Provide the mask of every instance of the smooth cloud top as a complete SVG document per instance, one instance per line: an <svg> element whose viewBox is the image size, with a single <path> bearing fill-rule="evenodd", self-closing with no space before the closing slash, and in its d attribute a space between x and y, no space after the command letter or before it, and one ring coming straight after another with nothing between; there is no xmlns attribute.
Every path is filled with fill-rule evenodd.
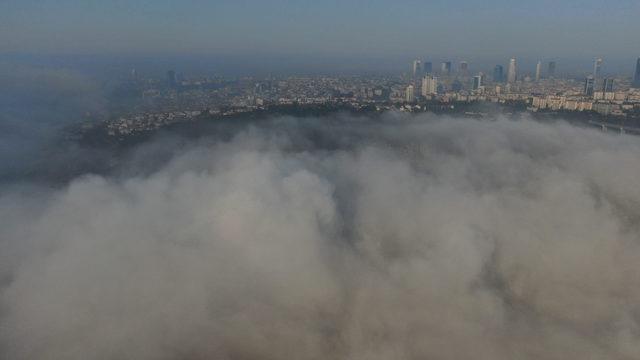
<svg viewBox="0 0 640 360"><path fill-rule="evenodd" d="M390 115L375 123L356 119L277 120L239 133L233 140L198 146L179 154L152 175L123 178L89 176L77 179L60 191L35 195L5 193L0 201L2 269L0 347L3 357L15 359L283 359L415 359L555 359L578 358L637 359L640 355L640 205L638 143L637 138L612 136L563 124L542 124L531 121L483 121Z"/></svg>

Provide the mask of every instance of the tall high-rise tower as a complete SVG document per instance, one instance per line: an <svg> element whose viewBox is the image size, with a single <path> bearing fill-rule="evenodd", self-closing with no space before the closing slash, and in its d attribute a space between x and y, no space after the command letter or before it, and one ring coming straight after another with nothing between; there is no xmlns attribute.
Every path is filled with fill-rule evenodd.
<svg viewBox="0 0 640 360"><path fill-rule="evenodd" d="M484 85L484 74L481 73L473 77L473 81L472 90L480 90Z"/></svg>
<svg viewBox="0 0 640 360"><path fill-rule="evenodd" d="M555 77L556 73L556 62L554 61L552 61L548 63L547 77L551 78Z"/></svg>
<svg viewBox="0 0 640 360"><path fill-rule="evenodd" d="M459 64L458 71L461 76L466 77L468 74L468 62L464 61L461 61Z"/></svg>
<svg viewBox="0 0 640 360"><path fill-rule="evenodd" d="M638 58L637 61L635 71L634 78L632 86L635 88L640 88L640 58Z"/></svg>
<svg viewBox="0 0 640 360"><path fill-rule="evenodd" d="M516 59L512 58L510 61L508 69L507 78L507 82L510 83L515 83L517 76Z"/></svg>
<svg viewBox="0 0 640 360"><path fill-rule="evenodd" d="M447 76L449 76L451 73L452 63L449 61L445 62L444 61L441 65L441 71L442 75Z"/></svg>
<svg viewBox="0 0 640 360"><path fill-rule="evenodd" d="M595 95L594 94L594 88L595 82L593 77L591 76L590 76L585 79L585 81L583 91L584 95L591 96Z"/></svg>
<svg viewBox="0 0 640 360"><path fill-rule="evenodd" d="M504 80L504 70L502 65L496 65L494 69L493 76L493 81L496 82L503 82Z"/></svg>
<svg viewBox="0 0 640 360"><path fill-rule="evenodd" d="M542 65L541 61L538 61L536 66L535 79L537 81L539 81L541 79L541 75Z"/></svg>
<svg viewBox="0 0 640 360"><path fill-rule="evenodd" d="M613 92L614 84L614 79L609 78L605 78L602 82L602 92L606 92L605 93L609 92Z"/></svg>
<svg viewBox="0 0 640 360"><path fill-rule="evenodd" d="M432 62L424 62L423 67L423 72L426 74L432 74L433 72L433 67Z"/></svg>
<svg viewBox="0 0 640 360"><path fill-rule="evenodd" d="M417 79L421 77L422 75L422 70L421 61L419 60L414 60L412 64L412 75L414 79Z"/></svg>
<svg viewBox="0 0 640 360"><path fill-rule="evenodd" d="M601 72L603 61L601 58L598 58L594 60L594 66L593 75L594 79L597 79L601 76Z"/></svg>

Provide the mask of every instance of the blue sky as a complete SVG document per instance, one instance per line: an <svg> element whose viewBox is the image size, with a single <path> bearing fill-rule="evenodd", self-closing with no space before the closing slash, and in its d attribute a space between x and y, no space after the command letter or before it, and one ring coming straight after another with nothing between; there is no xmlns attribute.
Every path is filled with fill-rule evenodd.
<svg viewBox="0 0 640 360"><path fill-rule="evenodd" d="M188 0L179 1L159 0L124 1L120 0L0 0L0 53L135 54L188 54L279 55L350 57L422 56L427 55L487 58L515 56L534 57L580 57L607 56L613 58L632 58L640 54L640 1L636 0L555 0L522 1L490 0L427 1L407 0L386 1L378 0L220 0L216 1Z"/></svg>

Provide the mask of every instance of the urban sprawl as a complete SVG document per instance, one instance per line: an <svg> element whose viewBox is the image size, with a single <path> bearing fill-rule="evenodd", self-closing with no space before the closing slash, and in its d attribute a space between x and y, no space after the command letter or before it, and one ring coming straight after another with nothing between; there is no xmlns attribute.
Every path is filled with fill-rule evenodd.
<svg viewBox="0 0 640 360"><path fill-rule="evenodd" d="M556 77L556 62L538 63L532 73L520 73L516 59L511 59L506 68L497 64L491 74L480 73L470 74L468 62L458 62L455 71L452 62L442 62L436 69L431 62L414 60L406 74L399 76L296 76L279 78L271 77L260 79L249 77L232 80L213 78L186 79L169 70L164 79L141 78L133 69L123 88L125 93L136 93L138 100L126 112L106 121L106 129L110 135L121 135L156 129L169 124L196 119L205 116L228 116L268 109L274 106L301 105L341 105L355 109L364 108L386 111L390 110L417 112L432 109L434 105L453 108L460 103L485 102L499 104L519 104L533 112L550 111L590 112L617 118L640 118L640 57L633 76L602 76L603 59L594 59L593 72L583 79Z"/></svg>

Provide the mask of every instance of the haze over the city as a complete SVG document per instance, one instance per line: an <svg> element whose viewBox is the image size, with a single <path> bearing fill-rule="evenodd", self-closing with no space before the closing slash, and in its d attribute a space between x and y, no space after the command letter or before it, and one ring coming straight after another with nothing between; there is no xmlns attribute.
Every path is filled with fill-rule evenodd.
<svg viewBox="0 0 640 360"><path fill-rule="evenodd" d="M279 71L292 66L300 71L365 70L396 70L400 61L417 56L428 56L437 61L453 58L488 65L514 56L533 66L538 59L561 59L563 63L587 67L593 57L604 57L611 71L632 71L632 61L638 52L638 39L628 35L640 33L640 24L637 20L640 4L633 0L508 1L504 0L417 1L413 0L387 1L375 0L340 1L250 0L228 1L136 1L26 0L0 2L0 54L29 54L33 55L70 54L152 57L156 58L206 56L222 70L237 71L233 64L238 62L246 71Z"/></svg>

